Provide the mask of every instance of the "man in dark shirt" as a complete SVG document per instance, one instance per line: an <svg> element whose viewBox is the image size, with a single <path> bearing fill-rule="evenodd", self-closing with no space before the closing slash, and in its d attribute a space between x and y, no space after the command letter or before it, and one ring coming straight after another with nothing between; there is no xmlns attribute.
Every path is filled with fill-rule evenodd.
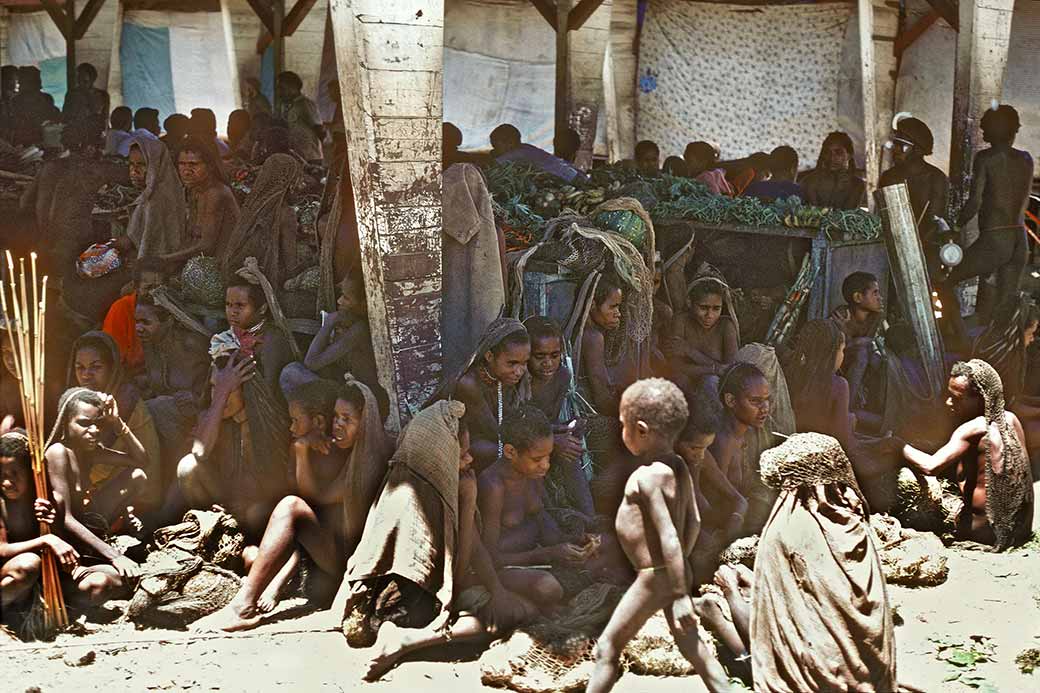
<svg viewBox="0 0 1040 693"><path fill-rule="evenodd" d="M65 99L62 110L65 122L70 123L90 119L97 123L97 129L101 131L109 114L109 108L110 100L107 92L94 86L98 76L97 70L91 63L81 63L76 70L76 84L68 93Z"/></svg>
<svg viewBox="0 0 1040 693"><path fill-rule="evenodd" d="M801 186L795 182L798 170L799 160L797 152L791 146L783 145L774 149L769 156L769 169L771 173L771 179L753 182L745 191L745 196L755 197L765 202L771 202L777 199L785 199L792 196L799 198L804 202L805 198L804 192Z"/></svg>

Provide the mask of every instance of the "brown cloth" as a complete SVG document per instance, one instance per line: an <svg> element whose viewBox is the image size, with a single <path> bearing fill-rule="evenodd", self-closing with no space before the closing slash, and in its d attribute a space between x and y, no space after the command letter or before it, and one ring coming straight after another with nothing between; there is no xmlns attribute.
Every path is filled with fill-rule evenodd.
<svg viewBox="0 0 1040 693"><path fill-rule="evenodd" d="M391 448L381 421L378 404L372 391L364 384L348 373L345 377L347 384L358 388L364 397L361 428L356 441L341 472L334 485L343 485L348 491L342 504L344 537L348 551L353 551L360 541L370 509L374 503L387 471L387 460L390 456Z"/></svg>
<svg viewBox="0 0 1040 693"><path fill-rule="evenodd" d="M896 690L895 644L892 618L879 555L874 545L865 503L856 484L850 462L835 439L818 433L796 434L781 445L763 453L761 462L763 481L782 490L759 541L755 567L750 632L754 688L760 693L828 693L839 691L871 693Z"/></svg>
<svg viewBox="0 0 1040 693"><path fill-rule="evenodd" d="M145 157L147 164L145 189L140 196L127 226L127 233L137 250L137 257L166 255L181 250L187 241L186 224L186 208L184 190L171 155L164 144L157 140L138 136L131 146L137 146Z"/></svg>
<svg viewBox="0 0 1040 693"><path fill-rule="evenodd" d="M462 361L477 345L483 331L501 312L505 302L505 292L499 243L490 196L480 169L471 164L454 164L443 172L442 206L443 212L443 266L452 270L444 273L441 321L445 372L451 372L462 366Z"/></svg>
<svg viewBox="0 0 1040 693"><path fill-rule="evenodd" d="M438 401L416 415L402 433L379 497L368 516L360 543L348 563L345 579L357 588L364 588L360 581L390 575L397 575L414 583L437 599L445 622L454 594L455 553L458 530L459 445L458 440L459 420L465 412L464 404L456 401Z"/></svg>

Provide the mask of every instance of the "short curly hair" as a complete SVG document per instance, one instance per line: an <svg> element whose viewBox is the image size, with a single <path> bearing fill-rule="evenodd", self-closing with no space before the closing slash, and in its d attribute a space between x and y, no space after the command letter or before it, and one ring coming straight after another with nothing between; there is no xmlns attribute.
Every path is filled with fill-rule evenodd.
<svg viewBox="0 0 1040 693"><path fill-rule="evenodd" d="M637 381L625 390L621 399L621 410L626 417L630 416L647 424L649 428L674 439L683 429L689 416L689 408L685 397L679 387L670 381L662 378L650 378Z"/></svg>

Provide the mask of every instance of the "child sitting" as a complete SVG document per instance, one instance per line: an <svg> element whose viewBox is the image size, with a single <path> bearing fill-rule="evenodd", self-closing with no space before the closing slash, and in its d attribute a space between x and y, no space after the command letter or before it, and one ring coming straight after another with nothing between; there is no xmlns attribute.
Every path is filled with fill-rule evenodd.
<svg viewBox="0 0 1040 693"><path fill-rule="evenodd" d="M677 380L693 388L705 383L715 384L721 371L734 360L739 344L738 332L734 319L723 312L728 288L719 278L704 274L693 281L689 291L689 312L678 317L674 324L672 335L667 342L666 354L670 361L672 371Z"/></svg>
<svg viewBox="0 0 1040 693"><path fill-rule="evenodd" d="M252 551L250 572L233 600L226 607L196 623L195 630L239 631L256 627L264 614L276 606L280 590L288 582L299 559L298 547L306 551L316 569L309 574L320 599L331 599L340 582L348 558L360 538L364 523L385 472L389 454L374 394L357 380L348 382L336 395L334 383L319 380L303 385L290 393L296 487L299 495L287 495L275 506L258 549Z"/></svg>
<svg viewBox="0 0 1040 693"><path fill-rule="evenodd" d="M591 537L582 546L564 542L560 531L543 505L544 478L549 469L553 448L552 428L543 413L537 408L527 406L506 418L502 426L503 456L480 475L478 501L483 524L482 539L499 569L501 581L506 588L528 597L542 608L551 608L563 598L563 589L550 572L532 567L548 568L548 564L561 563L579 565L594 553L597 545Z"/></svg>
<svg viewBox="0 0 1040 693"><path fill-rule="evenodd" d="M564 406L571 387L571 372L563 362L564 342L562 334L556 322L550 319L536 316L527 319L525 323L531 342L531 357L528 363L531 387L531 403L543 412L553 426L554 432L552 467L560 470L559 476L569 499L577 510L590 518L594 513L593 502L587 479L581 465L584 449L581 439L576 433L577 421L564 413Z"/></svg>
<svg viewBox="0 0 1040 693"><path fill-rule="evenodd" d="M782 360L782 367L788 383L795 412L798 431L822 433L836 438L847 452L853 442L854 416L849 413L850 389L848 381L838 373L844 361L846 337L836 323L830 320L812 320L805 325Z"/></svg>
<svg viewBox="0 0 1040 693"><path fill-rule="evenodd" d="M600 415L613 417L618 411L618 399L607 364L606 346L608 334L617 331L621 324L621 308L624 297L621 287L609 277L602 277L597 284L587 322L581 336L579 389Z"/></svg>
<svg viewBox="0 0 1040 693"><path fill-rule="evenodd" d="M654 613L663 608L677 647L694 666L709 691L729 691L725 672L700 637L691 591L694 576L688 560L701 528L691 471L683 459L674 453L676 441L686 422L688 407L682 393L674 384L662 379L640 380L627 389L622 396L620 411L625 446L635 456L638 465L628 478L624 498L615 522L618 539L637 574L635 581L626 591L597 643L595 668L587 688L590 693L603 693L613 687L620 671L620 657L626 645Z"/></svg>
<svg viewBox="0 0 1040 693"><path fill-rule="evenodd" d="M846 337L846 344L843 371L853 397L850 401L851 410L860 414L866 410L866 396L864 382L868 367L879 364L879 359L872 359L874 352L872 345L883 317L884 307L879 281L875 275L865 272L853 272L842 283L842 295L846 303L831 312L831 318L839 325Z"/></svg>
<svg viewBox="0 0 1040 693"><path fill-rule="evenodd" d="M94 492L89 481L93 464L104 464L126 468L130 489L140 489L148 479L141 467L147 462L147 454L134 434L120 417L115 398L84 388L71 388L60 399L57 421L47 441L45 455L53 496L62 501L64 531L83 556L78 577L75 571L73 577L92 603L100 603L125 587L125 580L139 575L139 565L104 541L88 524L96 526L103 534L116 515L129 511L123 485L108 485ZM129 452L125 453L110 449L101 443L102 434L113 429L126 444Z"/></svg>
<svg viewBox="0 0 1040 693"><path fill-rule="evenodd" d="M713 508L724 508L729 511L723 530L726 535L734 535L739 531L748 506L744 473L744 452L747 434L753 428L762 429L768 420L771 394L768 381L759 369L749 363L737 362L723 372L719 382L719 400L723 408L722 422L714 441L709 448L712 464L705 463L701 486L704 495Z"/></svg>
<svg viewBox="0 0 1040 693"><path fill-rule="evenodd" d="M322 326L312 341L302 363L294 362L285 367L280 377L280 385L286 393L303 383L320 377L338 382L347 372L370 387L376 387L378 380L367 311L367 302L362 272L358 269L347 276L340 285L340 296L337 301L337 311L324 316Z"/></svg>
<svg viewBox="0 0 1040 693"><path fill-rule="evenodd" d="M61 568L71 571L78 566L79 553L70 544L56 534L39 534L39 521L53 524L55 517L54 507L48 499L36 498L31 486L32 476L28 439L20 428L0 436L0 480L2 487L0 498L0 606L5 615L12 613L26 601L41 573L41 558L45 551L52 552Z"/></svg>

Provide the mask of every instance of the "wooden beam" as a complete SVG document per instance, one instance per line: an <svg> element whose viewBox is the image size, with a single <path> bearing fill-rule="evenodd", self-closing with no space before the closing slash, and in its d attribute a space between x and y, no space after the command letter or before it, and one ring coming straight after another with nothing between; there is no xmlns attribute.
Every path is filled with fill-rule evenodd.
<svg viewBox="0 0 1040 693"><path fill-rule="evenodd" d="M269 34L273 34L273 13L271 8L265 5L259 0L246 0L253 11Z"/></svg>
<svg viewBox="0 0 1040 693"><path fill-rule="evenodd" d="M955 31L959 31L959 15L958 2L951 0L926 0L933 10L937 12Z"/></svg>
<svg viewBox="0 0 1040 693"><path fill-rule="evenodd" d="M939 13L933 9L927 14L918 19L908 30L900 32L895 41L893 50L896 57L900 59L905 51L933 25L940 17Z"/></svg>
<svg viewBox="0 0 1040 693"><path fill-rule="evenodd" d="M570 13L567 27L569 31L575 31L580 30L585 23L596 11L603 4L604 0L581 0L578 4L574 6Z"/></svg>
<svg viewBox="0 0 1040 693"><path fill-rule="evenodd" d="M557 20L557 10L553 3L549 0L530 0L531 3L556 32L558 25Z"/></svg>
<svg viewBox="0 0 1040 693"><path fill-rule="evenodd" d="M41 0L41 4L63 36L67 39L66 32L67 28L67 24L64 7L54 0Z"/></svg>
<svg viewBox="0 0 1040 693"><path fill-rule="evenodd" d="M874 9L872 0L857 0L857 13L860 51L859 55L862 87L863 128L864 136L864 160L867 188L867 204L873 208L873 193L876 188L880 174L879 165L879 153L877 133L876 74L874 51L874 24L873 17Z"/></svg>
<svg viewBox="0 0 1040 693"><path fill-rule="evenodd" d="M272 0L273 9L272 30L273 52L273 71L275 83L273 106L275 114L279 113L280 101L277 78L285 70L284 36L284 22L285 0Z"/></svg>
<svg viewBox="0 0 1040 693"><path fill-rule="evenodd" d="M555 65L556 71L555 94L555 127L554 132L556 136L561 135L569 126L571 86L570 81L570 31L556 29L556 46ZM556 0L557 22L557 27L567 27L571 8L571 0Z"/></svg>
<svg viewBox="0 0 1040 693"><path fill-rule="evenodd" d="M75 31L76 39L82 39L85 34L88 30L102 8L106 0L89 0L87 5L76 20L75 25Z"/></svg>
<svg viewBox="0 0 1040 693"><path fill-rule="evenodd" d="M316 0L298 0L286 16L283 29L283 35L287 37L293 35L316 2ZM262 54L273 39L269 33L265 33L258 38L257 43L257 53Z"/></svg>
<svg viewBox="0 0 1040 693"><path fill-rule="evenodd" d="M65 15L65 25L63 33L66 41L66 95L76 84L76 72L77 64L75 47L76 39L76 17L75 0L66 0Z"/></svg>

